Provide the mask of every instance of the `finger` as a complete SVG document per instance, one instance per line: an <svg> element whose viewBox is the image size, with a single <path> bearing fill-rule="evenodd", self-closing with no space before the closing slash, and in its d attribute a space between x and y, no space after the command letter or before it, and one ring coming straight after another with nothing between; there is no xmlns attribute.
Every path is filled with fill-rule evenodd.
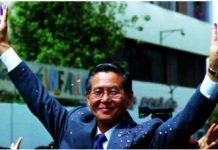
<svg viewBox="0 0 218 150"><path fill-rule="evenodd" d="M14 143L12 143L10 147L10 149L14 149Z"/></svg>
<svg viewBox="0 0 218 150"><path fill-rule="evenodd" d="M216 142L212 142L204 149L208 149L215 148L217 144Z"/></svg>
<svg viewBox="0 0 218 150"><path fill-rule="evenodd" d="M22 137L19 137L15 145L14 146L15 149L19 149L20 146L22 141Z"/></svg>
<svg viewBox="0 0 218 150"><path fill-rule="evenodd" d="M214 23L212 31L212 44L218 40L217 29L217 23Z"/></svg>
<svg viewBox="0 0 218 150"><path fill-rule="evenodd" d="M0 8L0 23L2 22L1 19L2 21L3 10L1 5Z"/></svg>
<svg viewBox="0 0 218 150"><path fill-rule="evenodd" d="M0 15L3 15L3 9L0 5Z"/></svg>
<svg viewBox="0 0 218 150"><path fill-rule="evenodd" d="M205 141L208 145L209 144L215 139L211 138L213 137L213 133L215 132L213 132L216 125L214 122L207 131L205 135Z"/></svg>
<svg viewBox="0 0 218 150"><path fill-rule="evenodd" d="M2 21L5 23L7 23L8 12L8 8L9 7L5 6L3 8Z"/></svg>
<svg viewBox="0 0 218 150"><path fill-rule="evenodd" d="M213 129L212 137L214 141L215 139L216 141L218 134L218 125L216 125Z"/></svg>
<svg viewBox="0 0 218 150"><path fill-rule="evenodd" d="M218 133L218 125L216 125L216 127L214 129L215 132Z"/></svg>
<svg viewBox="0 0 218 150"><path fill-rule="evenodd" d="M210 140L212 141L216 140L216 138L218 130L218 125L214 125L216 126L213 126L212 130L209 136Z"/></svg>
<svg viewBox="0 0 218 150"><path fill-rule="evenodd" d="M214 130L216 126L216 124L214 122L209 129L209 138L212 139L215 132L214 131L216 130Z"/></svg>
<svg viewBox="0 0 218 150"><path fill-rule="evenodd" d="M211 134L213 130L216 125L217 124L213 123L208 130L206 134L206 135L208 139Z"/></svg>

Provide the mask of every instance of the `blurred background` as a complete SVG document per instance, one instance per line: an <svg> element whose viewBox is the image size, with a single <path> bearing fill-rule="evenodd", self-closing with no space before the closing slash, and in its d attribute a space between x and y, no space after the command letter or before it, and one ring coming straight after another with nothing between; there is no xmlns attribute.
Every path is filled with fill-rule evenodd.
<svg viewBox="0 0 218 150"><path fill-rule="evenodd" d="M89 69L101 62L108 62L119 63L131 73L133 77L133 87L135 96L133 105L129 108L129 112L137 122L142 122L150 119L151 115L146 118L139 118L138 106L153 108L174 108L173 115L181 111L199 84L204 78L207 66L207 60L210 43L211 28L213 23L218 21L218 1L212 1L121 1L116 2L104 1L95 2L51 1L27 1L19 2L7 1L1 3L9 6L9 39L14 48L24 61L25 60L37 76L43 83L48 91L60 101L60 102L69 109L73 108L79 105L85 105L84 88L85 82ZM19 136L24 137L20 148L34 148L44 145L48 145L52 140L48 133L36 117L32 115L12 84L9 79L4 65L0 61L0 132L3 136L0 140L0 146L9 147L11 143L16 141ZM196 139L200 138L207 128L213 122L217 122L218 114L218 109L215 109L205 126L194 135Z"/></svg>

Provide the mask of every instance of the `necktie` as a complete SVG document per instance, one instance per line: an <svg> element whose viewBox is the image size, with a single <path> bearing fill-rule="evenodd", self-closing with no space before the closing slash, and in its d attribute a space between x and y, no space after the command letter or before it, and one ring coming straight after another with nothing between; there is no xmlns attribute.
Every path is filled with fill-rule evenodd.
<svg viewBox="0 0 218 150"><path fill-rule="evenodd" d="M97 147L95 148L100 149L105 149L103 148L103 144L106 140L107 142L107 139L105 135L103 134L99 134L97 140Z"/></svg>

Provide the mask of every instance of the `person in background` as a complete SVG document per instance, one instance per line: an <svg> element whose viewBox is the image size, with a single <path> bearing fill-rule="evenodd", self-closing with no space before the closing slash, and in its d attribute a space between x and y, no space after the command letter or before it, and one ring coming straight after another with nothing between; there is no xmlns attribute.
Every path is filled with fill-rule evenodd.
<svg viewBox="0 0 218 150"><path fill-rule="evenodd" d="M3 13L0 17L0 53L2 62L5 64L10 78L34 115L38 117L53 138L57 148L72 149L124 149L136 148L145 149L170 148L188 148L190 136L200 128L201 128L213 110L217 103L218 89L218 44L217 25L214 24L212 35L209 62L209 69L202 82L193 95L183 110L175 116L164 122L159 118L155 118L149 121L139 124L133 121L127 110L128 106L132 103L133 96L132 85L132 79L129 73L118 65L107 63L99 64L90 71L86 85L86 89L87 107L83 106L69 111L58 102L54 97L50 96L42 84L33 73L29 67L19 57L9 43L7 39L7 21L8 7L3 7Z"/></svg>
<svg viewBox="0 0 218 150"><path fill-rule="evenodd" d="M53 141L46 146L38 146L33 149L56 149L55 143Z"/></svg>
<svg viewBox="0 0 218 150"><path fill-rule="evenodd" d="M10 149L12 150L16 150L20 149L20 146L22 141L22 137L19 137L16 143L15 144L13 143L11 144Z"/></svg>
<svg viewBox="0 0 218 150"><path fill-rule="evenodd" d="M19 149L22 141L22 137L19 137L16 143L14 143L16 144L12 143L9 149L9 147L4 147L0 146L0 149L4 149L17 150Z"/></svg>
<svg viewBox="0 0 218 150"><path fill-rule="evenodd" d="M213 149L217 148L218 144L218 124L213 123L207 131L205 135L201 137L198 141L199 148L202 149Z"/></svg>

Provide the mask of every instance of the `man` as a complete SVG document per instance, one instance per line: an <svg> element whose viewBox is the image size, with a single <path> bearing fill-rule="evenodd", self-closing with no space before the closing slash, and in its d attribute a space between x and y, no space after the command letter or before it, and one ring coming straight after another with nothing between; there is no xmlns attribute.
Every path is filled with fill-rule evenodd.
<svg viewBox="0 0 218 150"><path fill-rule="evenodd" d="M4 8L1 18L0 31L0 49L1 59L8 69L9 76L16 87L26 102L30 110L36 115L46 128L53 138L58 148L70 148L74 149L93 148L107 148L111 149L130 148L187 148L189 144L189 137L203 125L214 108L217 101L218 78L215 71L218 71L218 57L216 54L218 51L218 44L217 25L213 26L212 41L210 53L210 66L211 70L207 74L201 85L199 86L182 112L165 122L157 118L141 124L136 124L126 110L128 106L132 101L133 94L132 89L132 80L128 72L118 66L107 63L98 65L91 71L87 80L86 91L87 103L89 107L79 107L75 110L69 111L59 104L55 98L50 96L41 83L27 66L17 55L13 49L9 44L7 40L7 8ZM102 132L106 137L97 135ZM99 140L104 139L103 142Z"/></svg>

